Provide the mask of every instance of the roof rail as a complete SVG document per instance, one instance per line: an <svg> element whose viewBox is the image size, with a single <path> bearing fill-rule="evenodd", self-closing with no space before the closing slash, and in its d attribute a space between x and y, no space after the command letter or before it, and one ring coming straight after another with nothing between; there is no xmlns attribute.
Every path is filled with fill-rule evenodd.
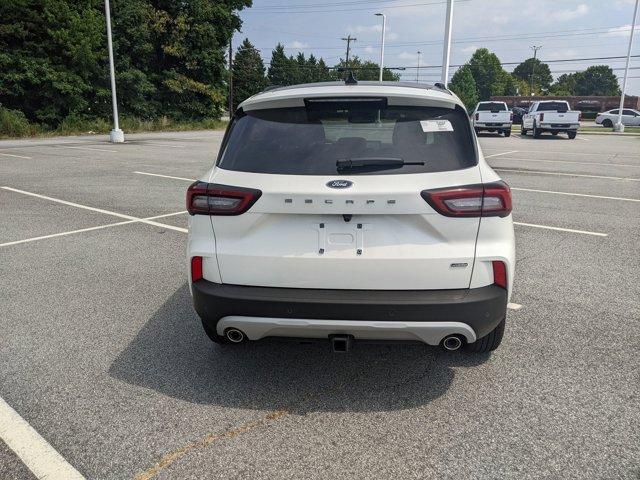
<svg viewBox="0 0 640 480"><path fill-rule="evenodd" d="M281 88L284 86L280 85L268 85L270 86L266 86L261 92L266 92Z"/></svg>

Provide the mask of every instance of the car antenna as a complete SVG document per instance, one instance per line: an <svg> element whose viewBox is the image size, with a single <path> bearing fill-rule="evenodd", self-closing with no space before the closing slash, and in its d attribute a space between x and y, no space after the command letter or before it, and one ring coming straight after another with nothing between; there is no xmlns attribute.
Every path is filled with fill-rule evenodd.
<svg viewBox="0 0 640 480"><path fill-rule="evenodd" d="M345 84L348 85L356 85L358 84L357 80L354 75L353 70L349 69L348 72L348 74L345 80Z"/></svg>

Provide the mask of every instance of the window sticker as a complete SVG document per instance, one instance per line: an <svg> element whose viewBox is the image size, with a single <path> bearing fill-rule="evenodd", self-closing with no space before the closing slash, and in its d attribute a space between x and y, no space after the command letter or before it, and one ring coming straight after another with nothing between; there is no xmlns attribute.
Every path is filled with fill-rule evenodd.
<svg viewBox="0 0 640 480"><path fill-rule="evenodd" d="M454 131L452 124L449 120L424 120L419 122L424 133L431 132L450 132Z"/></svg>

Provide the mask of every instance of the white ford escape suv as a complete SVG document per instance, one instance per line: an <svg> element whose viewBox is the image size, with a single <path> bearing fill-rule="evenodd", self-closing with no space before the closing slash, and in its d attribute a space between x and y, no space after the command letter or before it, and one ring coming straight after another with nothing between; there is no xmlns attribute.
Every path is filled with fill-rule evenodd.
<svg viewBox="0 0 640 480"><path fill-rule="evenodd" d="M277 88L252 96L239 106L225 134L215 166L187 190L187 206L189 213L188 258L192 299L208 336L215 342L236 343L272 336L330 339L334 351L348 351L352 340L411 340L455 350L463 346L474 353L494 350L502 340L508 299L513 280L515 254L510 189L485 162L462 102L444 87L396 83L360 82L356 84L333 82Z"/></svg>

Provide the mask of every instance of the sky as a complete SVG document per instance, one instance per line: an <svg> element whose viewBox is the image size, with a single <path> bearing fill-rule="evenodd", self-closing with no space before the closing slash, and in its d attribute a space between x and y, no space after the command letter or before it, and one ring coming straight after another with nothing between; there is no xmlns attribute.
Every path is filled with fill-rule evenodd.
<svg viewBox="0 0 640 480"><path fill-rule="evenodd" d="M242 31L234 36L234 46L247 37L259 49L266 64L270 59L272 50L278 42L286 46L287 54L296 55L299 51L321 57L331 66L345 56L346 42L340 39L349 35L358 38L352 45L352 54L379 62L382 18L374 15L378 11L387 15L385 66L407 68L401 74L404 81L416 81L417 64L436 67L420 69L418 80L425 83L440 82L446 3L442 0L254 0L254 6L239 13L243 21ZM455 0L452 38L451 65L464 64L478 47L485 47L497 54L502 62L519 62L533 55L532 46L541 46L537 57L544 61L619 56L625 58L587 61L553 62L549 64L554 77L586 68L596 64L609 64L622 80L635 0ZM640 95L640 57L632 58L626 94ZM632 55L640 55L640 17L637 23ZM503 65L510 72L515 65Z"/></svg>

